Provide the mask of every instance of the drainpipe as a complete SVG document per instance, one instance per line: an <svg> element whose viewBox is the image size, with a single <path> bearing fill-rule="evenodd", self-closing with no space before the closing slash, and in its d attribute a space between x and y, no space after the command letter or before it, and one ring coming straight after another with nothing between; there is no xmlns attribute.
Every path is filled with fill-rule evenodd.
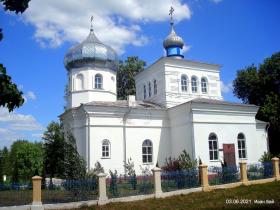
<svg viewBox="0 0 280 210"><path fill-rule="evenodd" d="M123 118L123 146L124 144L123 148L124 150L123 152L124 164L126 164L126 158L127 160L126 153L126 124L128 115L131 111L131 107L128 106L128 111L124 113ZM124 166L124 171L126 175L126 169Z"/></svg>
<svg viewBox="0 0 280 210"><path fill-rule="evenodd" d="M83 103L82 106L84 112L86 116L86 153L87 167L87 171L91 170L90 169L90 118L88 113L85 109Z"/></svg>

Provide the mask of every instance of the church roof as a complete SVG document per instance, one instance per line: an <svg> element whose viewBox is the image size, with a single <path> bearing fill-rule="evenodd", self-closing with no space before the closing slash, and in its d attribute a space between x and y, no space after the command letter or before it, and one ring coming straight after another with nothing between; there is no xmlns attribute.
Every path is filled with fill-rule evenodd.
<svg viewBox="0 0 280 210"><path fill-rule="evenodd" d="M164 109L163 107L157 104L149 102L139 101L135 101L132 106L130 106L128 100L118 100L116 101L93 101L85 104L83 105L88 105L104 107L112 107L127 108L127 107L143 109L154 109L159 110Z"/></svg>
<svg viewBox="0 0 280 210"><path fill-rule="evenodd" d="M196 103L201 103L210 104L225 105L241 106L252 107L257 107L256 105L248 104L243 104L235 102L231 102L220 100L211 99L201 98L197 98L193 99L189 102Z"/></svg>
<svg viewBox="0 0 280 210"><path fill-rule="evenodd" d="M102 67L111 69L115 71L118 69L118 57L116 53L110 46L106 45L99 40L94 33L93 28L91 28L88 36L84 41L77 45L69 49L65 56L64 61L65 66L68 70L72 68L76 68L89 66L98 67Z"/></svg>

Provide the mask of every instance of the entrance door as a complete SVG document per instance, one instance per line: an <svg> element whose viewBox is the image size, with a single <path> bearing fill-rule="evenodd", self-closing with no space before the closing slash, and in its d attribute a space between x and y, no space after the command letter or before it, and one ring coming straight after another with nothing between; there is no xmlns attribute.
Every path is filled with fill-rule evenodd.
<svg viewBox="0 0 280 210"><path fill-rule="evenodd" d="M235 151L235 145L233 144L223 144L223 153L225 166L236 166Z"/></svg>

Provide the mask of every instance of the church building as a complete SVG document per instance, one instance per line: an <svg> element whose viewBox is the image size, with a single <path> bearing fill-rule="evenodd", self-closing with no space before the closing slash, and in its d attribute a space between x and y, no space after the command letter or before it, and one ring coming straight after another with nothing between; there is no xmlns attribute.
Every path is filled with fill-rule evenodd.
<svg viewBox="0 0 280 210"><path fill-rule="evenodd" d="M136 96L128 96L126 100L117 100L116 77L118 66L118 57L114 50L100 41L95 35L92 26L88 36L83 42L69 49L64 60L68 78L67 109L60 117L63 123L65 130L72 133L76 140L78 152L86 161L88 169L92 169L98 160L107 172L111 170L117 170L120 175L124 173L124 162L131 158L134 163L136 172L141 173L140 167L153 169L156 165L163 166L167 157L178 157L184 149L194 159L200 159L204 164L221 166L221 162L231 165L237 165L239 161L244 160L249 163L257 162L263 153L268 151L267 134L266 129L267 123L254 119L259 107L252 105L248 105L224 101L221 92L220 65L201 62L184 59L182 51L184 44L183 39L175 33L171 11L170 32L162 44L166 51L166 56L160 58L135 76L136 90Z"/></svg>

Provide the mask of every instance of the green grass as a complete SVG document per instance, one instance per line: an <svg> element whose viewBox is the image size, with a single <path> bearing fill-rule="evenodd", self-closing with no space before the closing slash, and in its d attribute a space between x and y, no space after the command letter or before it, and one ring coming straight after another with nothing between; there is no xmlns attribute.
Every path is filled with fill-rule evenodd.
<svg viewBox="0 0 280 210"><path fill-rule="evenodd" d="M259 209L280 210L280 182L272 182L272 183L256 185L246 186L241 186L236 188L221 190L216 190L209 192L201 192L193 193L186 195L182 195L159 199L149 199L140 201L125 203L112 203L102 206L94 206L90 208L83 208L82 210L94 209L99 210L119 210L117 209L126 210L133 210L168 209L172 210L181 209L210 210L231 209L229 210L240 209L250 209L252 210ZM240 200L245 199L251 201L251 204L226 204L226 199L236 199ZM274 204L253 204L255 200L274 200Z"/></svg>

